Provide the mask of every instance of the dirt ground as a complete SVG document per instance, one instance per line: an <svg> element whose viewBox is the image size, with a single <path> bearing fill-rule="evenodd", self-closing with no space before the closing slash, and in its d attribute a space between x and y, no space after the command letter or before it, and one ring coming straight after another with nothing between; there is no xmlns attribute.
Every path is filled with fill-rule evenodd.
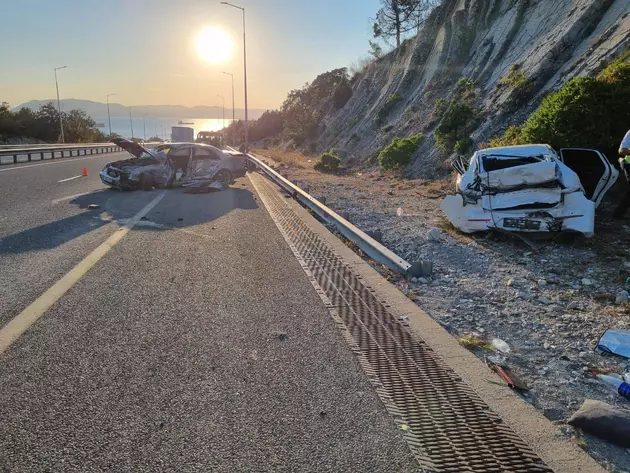
<svg viewBox="0 0 630 473"><path fill-rule="evenodd" d="M564 422L588 399L600 400L624 409L630 409L630 402L592 376L597 372L625 373L630 370L630 360L597 354L594 349L599 338L608 327L630 329L630 304L614 301L623 290L630 291L626 280L630 275L630 218L621 222L611 220L613 204L605 201L597 211L596 235L590 239L538 241L531 245L515 237L490 233L469 236L457 232L447 220L439 207L443 197L455 190L453 181L410 180L369 167L344 169L335 175L316 172L313 168L317 158L275 149L261 149L253 151L258 157L271 159L280 172L318 198L324 197L328 206L337 211L350 212L350 221L365 231L379 229L383 232L383 244L408 261L429 260L435 265L432 278L408 280L391 275L391 280L411 299L481 358L500 355L490 348L491 340L498 337L511 347L505 363L530 387L524 397L611 471L620 472L630 469L630 451L574 430ZM429 239L428 234L433 227L440 230L439 239Z"/></svg>

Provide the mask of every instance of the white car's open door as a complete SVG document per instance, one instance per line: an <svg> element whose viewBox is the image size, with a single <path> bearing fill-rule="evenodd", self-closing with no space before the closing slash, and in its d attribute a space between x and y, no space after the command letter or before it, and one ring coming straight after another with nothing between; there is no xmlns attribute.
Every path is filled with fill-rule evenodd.
<svg viewBox="0 0 630 473"><path fill-rule="evenodd" d="M596 207L600 204L605 194L614 184L618 178L619 172L601 152L595 149L579 148L563 148L559 150L560 160L578 175L584 189L586 197L594 202Z"/></svg>

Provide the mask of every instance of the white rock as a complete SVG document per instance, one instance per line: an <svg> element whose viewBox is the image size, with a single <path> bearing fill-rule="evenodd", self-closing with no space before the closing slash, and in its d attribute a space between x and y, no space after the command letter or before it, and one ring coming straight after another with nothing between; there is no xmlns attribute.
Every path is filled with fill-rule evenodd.
<svg viewBox="0 0 630 473"><path fill-rule="evenodd" d="M442 238L442 234L440 230L437 228L433 227L428 231L427 235L427 239L430 241L440 242Z"/></svg>
<svg viewBox="0 0 630 473"><path fill-rule="evenodd" d="M537 281L538 285L538 286L543 287L547 286L547 281L543 279L541 279Z"/></svg>
<svg viewBox="0 0 630 473"><path fill-rule="evenodd" d="M530 301L532 298L532 296L524 292L519 292L518 295L519 298L526 301Z"/></svg>
<svg viewBox="0 0 630 473"><path fill-rule="evenodd" d="M583 278L581 281L582 285L587 286L593 285L593 281L589 278Z"/></svg>
<svg viewBox="0 0 630 473"><path fill-rule="evenodd" d="M416 283L418 282L418 278L414 277L412 277L411 280L411 282Z"/></svg>
<svg viewBox="0 0 630 473"><path fill-rule="evenodd" d="M508 279L506 283L506 286L510 287L514 285L514 283L513 279Z"/></svg>
<svg viewBox="0 0 630 473"><path fill-rule="evenodd" d="M541 296L537 299L541 304L546 305L552 304L551 303L551 301L547 298L543 296Z"/></svg>
<svg viewBox="0 0 630 473"><path fill-rule="evenodd" d="M429 284L429 283L428 279L421 277L419 278L417 278L417 282L424 285Z"/></svg>
<svg viewBox="0 0 630 473"><path fill-rule="evenodd" d="M450 277L444 277L440 279L440 282L447 284L450 284L454 282L454 279Z"/></svg>
<svg viewBox="0 0 630 473"><path fill-rule="evenodd" d="M576 301L572 301L567 304L566 309L570 310L574 310L578 308L579 306L578 302Z"/></svg>
<svg viewBox="0 0 630 473"><path fill-rule="evenodd" d="M630 301L630 294L625 290L621 290L616 296L615 303L618 305L624 303L626 303Z"/></svg>

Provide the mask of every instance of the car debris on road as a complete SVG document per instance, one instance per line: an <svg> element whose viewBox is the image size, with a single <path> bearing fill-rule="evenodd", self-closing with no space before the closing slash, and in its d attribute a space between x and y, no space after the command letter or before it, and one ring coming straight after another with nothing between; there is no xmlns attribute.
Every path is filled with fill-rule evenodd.
<svg viewBox="0 0 630 473"><path fill-rule="evenodd" d="M590 149L567 148L556 151L548 145L535 144L478 150L467 164L462 157L452 164L459 175L457 179L457 194L448 196L443 200L441 207L452 224L465 233L498 229L513 232L545 233L567 231L579 232L590 238L594 233L594 217L595 209L618 178L619 172L600 151Z"/></svg>
<svg viewBox="0 0 630 473"><path fill-rule="evenodd" d="M226 189L237 178L245 175L247 168L247 156L238 152L222 150L209 145L196 143L171 143L159 145L154 149L150 149L129 140L117 139L112 141L134 157L106 164L99 175L104 184L122 190L150 190L154 188L170 188L178 186L197 189L214 190Z"/></svg>

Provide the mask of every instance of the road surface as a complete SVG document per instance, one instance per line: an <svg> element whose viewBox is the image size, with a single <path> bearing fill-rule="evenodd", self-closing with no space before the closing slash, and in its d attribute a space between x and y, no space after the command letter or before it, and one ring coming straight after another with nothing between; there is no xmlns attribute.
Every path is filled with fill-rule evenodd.
<svg viewBox="0 0 630 473"><path fill-rule="evenodd" d="M332 321L324 305L246 178L238 181L229 191L191 196L181 190L123 193L103 188L97 171L123 155L108 154L0 168L0 327L33 310L32 303L44 305L43 315L0 355L0 472L171 471L175 472L320 471L418 471L418 465ZM76 281L56 300L49 289L70 273ZM107 242L105 254L94 255ZM78 177L85 166L89 177ZM90 211L88 204L98 204L100 208Z"/></svg>

